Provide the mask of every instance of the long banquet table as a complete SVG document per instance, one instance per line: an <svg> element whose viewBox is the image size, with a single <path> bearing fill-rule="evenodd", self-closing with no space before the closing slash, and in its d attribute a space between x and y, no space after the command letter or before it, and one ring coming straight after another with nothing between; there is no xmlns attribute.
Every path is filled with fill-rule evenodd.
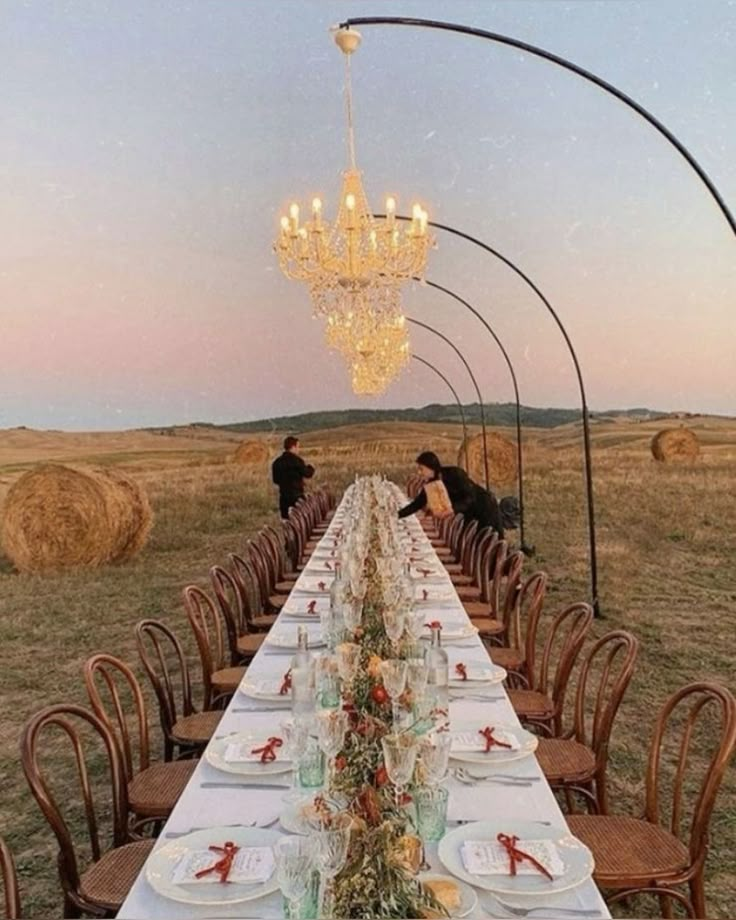
<svg viewBox="0 0 736 920"><path fill-rule="evenodd" d="M202 783L237 781L244 779L217 771L203 756L157 841L156 847L169 843L171 835L194 828L214 827L255 820L280 830L277 818L282 809L283 785L235 788L202 788ZM520 818L566 827L565 819L533 755L505 765L503 773L540 777L529 788L487 784L474 786L463 785L451 776L446 782L449 792L448 829L465 822ZM157 894L146 881L144 867L117 916L126 920L161 918L169 920L203 920L207 918L283 918L283 899L279 892L254 901L228 906L197 906L168 900ZM279 722L289 714L283 706L257 701L237 692L224 714L216 735L239 731L264 729L264 736L278 731ZM519 724L508 698L499 684L499 698L489 702L451 697L450 716L452 720L478 720L478 724L491 722ZM548 911L534 911L533 918L562 916L554 907L598 911L601 918L611 917L592 879L574 889L543 900ZM427 609L427 618L448 623L467 622L467 615L448 576L444 574L430 586L449 598ZM277 679L288 669L292 651L271 648L265 642L247 670L250 679ZM475 635L458 645L447 645L451 670L455 661L487 663L488 655L480 640ZM314 598L304 592L305 580L327 579L323 573L315 576L308 563L292 591L291 598ZM418 545L429 554L431 545L418 520L411 518L406 522ZM293 629L301 622L282 611L273 629ZM331 525L315 553L333 545L331 532L340 520L341 510L339 506ZM434 871L444 872L434 845L427 848L427 857ZM490 917L479 903L472 917ZM495 904L492 916L504 916ZM431 559L438 561L433 549Z"/></svg>

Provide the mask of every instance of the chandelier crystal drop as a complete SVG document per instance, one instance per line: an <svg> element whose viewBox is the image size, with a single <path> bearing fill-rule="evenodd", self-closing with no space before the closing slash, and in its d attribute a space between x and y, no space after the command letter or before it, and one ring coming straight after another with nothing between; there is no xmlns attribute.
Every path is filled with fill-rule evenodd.
<svg viewBox="0 0 736 920"><path fill-rule="evenodd" d="M385 202L385 216L379 219L370 210L361 175L356 165L350 66L351 55L361 43L360 33L350 29L338 29L334 37L345 58L345 95L347 118L348 169L344 172L337 213L332 223L324 216L322 199L313 198L310 217L302 222L299 204L295 201L281 218L279 235L274 245L281 269L287 278L305 283L309 290L315 314L327 319L326 337L328 344L342 353L350 367L354 391L364 394L382 392L409 359L408 333L401 309L401 288L407 281L424 276L428 251L435 242L428 231L428 214L421 204L413 204L410 221L398 220L396 197L388 196Z"/></svg>

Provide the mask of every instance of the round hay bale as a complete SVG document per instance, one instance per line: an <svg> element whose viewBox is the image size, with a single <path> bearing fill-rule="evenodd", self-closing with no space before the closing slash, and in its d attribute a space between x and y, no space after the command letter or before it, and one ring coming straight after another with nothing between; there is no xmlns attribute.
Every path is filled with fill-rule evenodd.
<svg viewBox="0 0 736 920"><path fill-rule="evenodd" d="M114 544L114 533L111 525L109 491L101 478L58 464L44 464L23 475L9 490L3 507L2 545L6 554L20 572L32 572L100 565L109 560Z"/></svg>
<svg viewBox="0 0 736 920"><path fill-rule="evenodd" d="M263 465L267 464L271 456L271 452L269 447L265 442L256 440L246 440L241 443L236 450L233 456L233 462L244 465Z"/></svg>
<svg viewBox="0 0 736 920"><path fill-rule="evenodd" d="M119 470L109 469L95 471L105 482L105 487L111 491L108 497L108 513L110 514L116 535L116 544L112 549L110 561L119 563L126 562L137 554L145 545L153 523L153 515L147 495L141 484ZM114 502L114 507L109 506Z"/></svg>
<svg viewBox="0 0 736 920"><path fill-rule="evenodd" d="M517 467L516 448L513 443L504 437L494 432L486 432L489 475L492 483L508 483L514 481L517 475ZM470 437L461 446L458 456L458 465L464 468L471 478L480 485L485 485L485 470L483 458L483 438L482 433Z"/></svg>
<svg viewBox="0 0 736 920"><path fill-rule="evenodd" d="M700 454L700 444L696 435L693 431L683 427L660 430L653 438L651 444L651 451L655 460L659 462L693 462Z"/></svg>

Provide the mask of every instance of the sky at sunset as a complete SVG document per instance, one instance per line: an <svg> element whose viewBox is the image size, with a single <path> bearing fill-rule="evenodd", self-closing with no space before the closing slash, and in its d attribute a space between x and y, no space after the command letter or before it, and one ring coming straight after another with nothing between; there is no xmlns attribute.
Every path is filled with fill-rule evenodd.
<svg viewBox="0 0 736 920"><path fill-rule="evenodd" d="M227 422L347 406L392 407L450 401L441 383L416 363L381 399L353 397L341 358L326 350L304 287L281 276L271 246L287 202L322 196L326 217L333 213L345 156L341 58L327 28L350 15L403 15L452 20L508 34L569 58L625 90L665 123L695 155L736 212L736 3L725 0L501 0L344 0L67 0L5 0L0 13L0 390L0 428L112 429L202 421ZM515 261L544 291L567 325L580 357L592 409L632 406L736 414L736 237L692 170L655 130L603 91L540 59L478 39L420 29L364 26L363 43L352 64L358 157L370 201L377 212L388 192L406 209L416 196L433 218L481 238ZM523 403L540 406L575 406L578 397L572 367L559 333L530 290L502 264L462 241L440 234L426 277L455 290L487 316L516 364ZM466 353L488 402L511 399L510 379L496 348L477 321L438 291L416 285L405 294L405 311L450 335ZM420 329L413 332L412 349L444 370L466 401L475 399L461 365L448 347Z"/></svg>

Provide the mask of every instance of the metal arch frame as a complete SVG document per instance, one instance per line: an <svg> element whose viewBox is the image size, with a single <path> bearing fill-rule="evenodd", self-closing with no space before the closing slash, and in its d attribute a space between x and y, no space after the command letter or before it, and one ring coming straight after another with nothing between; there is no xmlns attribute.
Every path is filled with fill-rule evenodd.
<svg viewBox="0 0 736 920"><path fill-rule="evenodd" d="M427 360L413 352L411 357L433 371L445 383L455 399L460 414L463 431L463 443L466 454L466 467L467 465L467 440L468 440L466 419L463 406L457 392L446 376L435 366Z"/></svg>
<svg viewBox="0 0 736 920"><path fill-rule="evenodd" d="M729 225L736 236L736 220L715 185L699 162L678 137L650 112L622 90L590 71L561 56L547 50L512 37L466 25L441 21L404 17L352 17L339 24L340 29L361 25L398 25L422 27L454 32L484 39L501 44L511 46L557 65L595 85L623 103L646 121L678 151L705 186Z"/></svg>
<svg viewBox="0 0 736 920"><path fill-rule="evenodd" d="M486 488L490 491L490 487L486 443L486 428L485 413L482 395L476 378L466 358L454 342L441 332L433 327L419 320L406 316L407 322L429 331L447 343L453 349L464 365L472 382L474 388L479 401L481 417L481 424L484 449L484 467L486 484Z"/></svg>

